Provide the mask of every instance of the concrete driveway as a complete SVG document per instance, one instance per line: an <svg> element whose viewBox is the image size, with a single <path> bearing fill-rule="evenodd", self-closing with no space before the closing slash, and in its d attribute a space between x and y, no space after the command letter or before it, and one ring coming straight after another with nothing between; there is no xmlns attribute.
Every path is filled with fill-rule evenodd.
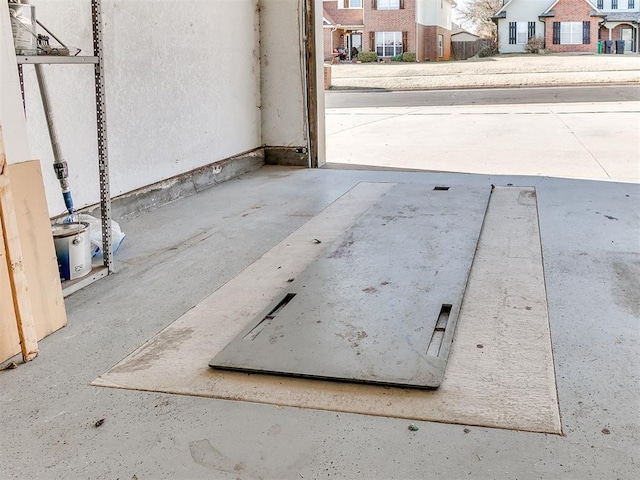
<svg viewBox="0 0 640 480"><path fill-rule="evenodd" d="M495 86L587 85L621 83L631 83L640 84L640 54L609 55L581 54L517 55L512 54L464 61L376 64L341 64L331 66L332 89L378 89L397 90L404 89L465 88Z"/></svg>
<svg viewBox="0 0 640 480"><path fill-rule="evenodd" d="M546 103L498 104L339 108L326 108L326 127L327 161L332 165L394 168L486 174L509 174L640 182L640 101L620 101L555 103L552 98ZM466 92L479 98L487 95L485 89ZM353 91L349 96L368 95ZM378 98L392 93L375 93Z"/></svg>

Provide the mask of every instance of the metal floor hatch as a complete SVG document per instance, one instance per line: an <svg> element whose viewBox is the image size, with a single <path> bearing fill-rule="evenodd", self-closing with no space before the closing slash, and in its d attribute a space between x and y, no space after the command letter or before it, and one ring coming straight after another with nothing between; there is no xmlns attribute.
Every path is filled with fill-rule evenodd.
<svg viewBox="0 0 640 480"><path fill-rule="evenodd" d="M275 302L264 311L208 364L215 368L335 380L424 388L437 388L442 381L460 307L490 196L490 188L442 187L401 184L392 188L378 203L373 206L321 256L311 263L301 276L295 279Z"/></svg>

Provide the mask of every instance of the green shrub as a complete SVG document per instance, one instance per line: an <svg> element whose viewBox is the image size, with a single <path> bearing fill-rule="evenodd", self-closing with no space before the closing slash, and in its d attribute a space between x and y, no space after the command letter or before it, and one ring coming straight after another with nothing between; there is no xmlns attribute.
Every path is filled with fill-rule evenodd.
<svg viewBox="0 0 640 480"><path fill-rule="evenodd" d="M402 54L402 61L407 62L415 62L416 60L416 53L414 52L406 52Z"/></svg>
<svg viewBox="0 0 640 480"><path fill-rule="evenodd" d="M361 52L359 53L358 54L358 60L363 63L372 62L376 62L377 60L377 56L376 52Z"/></svg>
<svg viewBox="0 0 640 480"><path fill-rule="evenodd" d="M528 41L524 48L525 52L530 53L538 54L542 50L544 49L545 43L545 39L540 36L536 37L531 37Z"/></svg>
<svg viewBox="0 0 640 480"><path fill-rule="evenodd" d="M398 62L403 60L402 55L403 54L401 54L391 57L391 61L396 61Z"/></svg>
<svg viewBox="0 0 640 480"><path fill-rule="evenodd" d="M481 58L485 57L489 57L497 54L497 49L495 46L491 45L492 46L486 46L481 49L478 53L477 56Z"/></svg>

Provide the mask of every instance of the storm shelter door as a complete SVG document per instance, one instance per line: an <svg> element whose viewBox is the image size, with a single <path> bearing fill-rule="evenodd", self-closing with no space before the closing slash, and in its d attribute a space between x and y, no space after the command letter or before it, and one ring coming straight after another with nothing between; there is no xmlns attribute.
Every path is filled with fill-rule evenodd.
<svg viewBox="0 0 640 480"><path fill-rule="evenodd" d="M216 368L346 381L436 389L442 381L456 323L490 195L490 188L448 187L400 184L392 188L285 289L280 296L209 363Z"/></svg>

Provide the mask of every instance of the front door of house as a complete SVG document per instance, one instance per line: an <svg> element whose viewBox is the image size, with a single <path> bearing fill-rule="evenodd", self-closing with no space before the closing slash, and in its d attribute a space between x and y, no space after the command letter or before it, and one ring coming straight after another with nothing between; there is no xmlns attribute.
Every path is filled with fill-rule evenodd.
<svg viewBox="0 0 640 480"><path fill-rule="evenodd" d="M625 41L624 51L635 51L634 38L634 33L633 28L621 28L621 39Z"/></svg>
<svg viewBox="0 0 640 480"><path fill-rule="evenodd" d="M352 53L354 47L357 48L358 52L362 52L362 34L360 33L352 33L350 37L349 56L349 58L353 58Z"/></svg>

